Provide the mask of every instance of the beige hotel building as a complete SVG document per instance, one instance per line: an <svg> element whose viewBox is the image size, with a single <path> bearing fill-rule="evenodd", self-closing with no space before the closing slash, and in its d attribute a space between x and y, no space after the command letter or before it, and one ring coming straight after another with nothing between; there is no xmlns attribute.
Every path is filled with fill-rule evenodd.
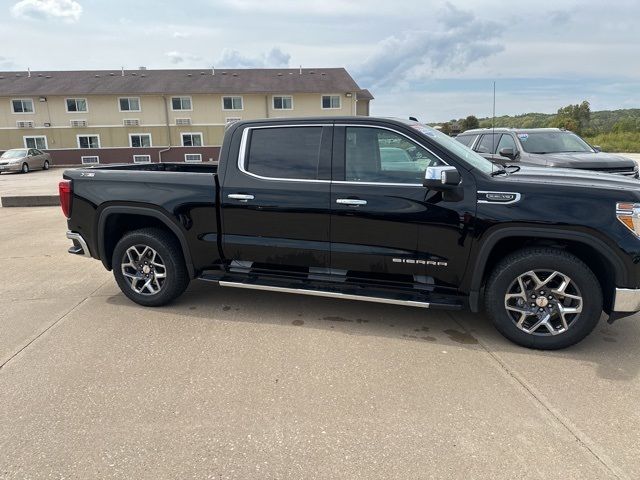
<svg viewBox="0 0 640 480"><path fill-rule="evenodd" d="M54 165L70 165L103 163L177 161L197 162L216 161L226 125L239 120L294 116L353 115L369 115L369 102L373 99L369 91L360 88L344 68L310 69L267 69L149 70L143 68L135 70L64 71L0 72L0 152L12 148L36 148L51 153Z"/></svg>

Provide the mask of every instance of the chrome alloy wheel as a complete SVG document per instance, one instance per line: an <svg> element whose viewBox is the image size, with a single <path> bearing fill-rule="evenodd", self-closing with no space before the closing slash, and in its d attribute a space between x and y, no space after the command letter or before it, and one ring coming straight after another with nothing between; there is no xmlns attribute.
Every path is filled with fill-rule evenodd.
<svg viewBox="0 0 640 480"><path fill-rule="evenodd" d="M126 278L130 286L136 293L144 295L154 295L160 292L166 280L167 274L166 268L162 258L155 250L148 246L144 245L135 245L127 249L123 257L121 267L123 276Z"/></svg>
<svg viewBox="0 0 640 480"><path fill-rule="evenodd" d="M533 270L522 274L515 279L509 287L505 296L505 307L514 324L525 333L540 336L546 336L562 334L575 324L583 309L583 298L576 284L566 275L560 272L551 270Z"/></svg>

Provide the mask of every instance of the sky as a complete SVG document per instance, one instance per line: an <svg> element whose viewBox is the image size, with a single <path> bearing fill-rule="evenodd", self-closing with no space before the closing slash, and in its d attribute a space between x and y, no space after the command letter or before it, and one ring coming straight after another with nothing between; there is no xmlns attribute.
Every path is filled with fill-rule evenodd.
<svg viewBox="0 0 640 480"><path fill-rule="evenodd" d="M0 0L0 26L5 40L0 50L0 70L47 70L137 68L194 68L303 67L308 68L345 67L362 88L368 88L376 98L371 105L371 115L413 117L431 123L472 115L491 116L493 85L496 81L496 115L536 112L552 113L562 106L588 99L593 110L640 108L640 0L594 1L539 0L535 2L479 1L325 0Z"/></svg>

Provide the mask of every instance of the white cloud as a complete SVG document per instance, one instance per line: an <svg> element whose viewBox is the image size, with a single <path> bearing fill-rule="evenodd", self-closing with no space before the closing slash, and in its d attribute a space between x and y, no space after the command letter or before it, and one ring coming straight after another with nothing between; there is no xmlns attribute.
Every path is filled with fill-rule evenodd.
<svg viewBox="0 0 640 480"><path fill-rule="evenodd" d="M200 56L182 52L176 51L170 51L166 53L166 55L172 64L189 63L199 63L203 60Z"/></svg>
<svg viewBox="0 0 640 480"><path fill-rule="evenodd" d="M250 56L242 55L239 51L226 49L222 53L221 58L215 63L223 68L263 68L267 67L276 68L289 66L290 58L290 54L284 52L276 47L265 53L254 56Z"/></svg>
<svg viewBox="0 0 640 480"><path fill-rule="evenodd" d="M457 75L465 71L470 64L487 58L504 50L504 46L495 41L501 30L499 25L493 21L480 19L470 12L460 10L450 3L446 3L445 8L438 16L441 29L411 30L396 36L391 36L379 42L373 52L355 73L366 85L385 88L392 87L430 78L436 70L449 74Z"/></svg>
<svg viewBox="0 0 640 480"><path fill-rule="evenodd" d="M30 19L46 19L48 18L61 19L68 22L75 22L79 20L83 10L82 6L74 0L21 0L12 7L11 11L14 17Z"/></svg>
<svg viewBox="0 0 640 480"><path fill-rule="evenodd" d="M180 39L188 38L191 35L187 32L176 31L172 33L173 38Z"/></svg>

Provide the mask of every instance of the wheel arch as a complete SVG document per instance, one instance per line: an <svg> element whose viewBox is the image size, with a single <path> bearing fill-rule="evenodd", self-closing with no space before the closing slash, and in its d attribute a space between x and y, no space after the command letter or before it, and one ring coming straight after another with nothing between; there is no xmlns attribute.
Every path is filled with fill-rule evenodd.
<svg viewBox="0 0 640 480"><path fill-rule="evenodd" d="M125 233L142 228L155 227L166 230L172 234L179 242L190 278L195 278L195 271L189 247L184 235L180 229L171 219L169 215L149 207L137 207L116 205L104 208L99 215L97 227L97 245L100 258L106 269L111 270L111 257L116 244ZM108 232L116 230L115 238L107 238Z"/></svg>
<svg viewBox="0 0 640 480"><path fill-rule="evenodd" d="M605 242L591 235L585 233L572 231L514 227L498 230L489 234L480 247L474 263L469 265L471 272L469 283L469 306L473 312L479 312L481 307L482 299L481 291L487 278L491 271L491 265L495 264L498 259L505 255L530 246L547 246L565 250L582 260L595 274L600 284L603 296L605 312L610 313L612 304L615 286L625 284L626 278L626 271L622 261Z"/></svg>

